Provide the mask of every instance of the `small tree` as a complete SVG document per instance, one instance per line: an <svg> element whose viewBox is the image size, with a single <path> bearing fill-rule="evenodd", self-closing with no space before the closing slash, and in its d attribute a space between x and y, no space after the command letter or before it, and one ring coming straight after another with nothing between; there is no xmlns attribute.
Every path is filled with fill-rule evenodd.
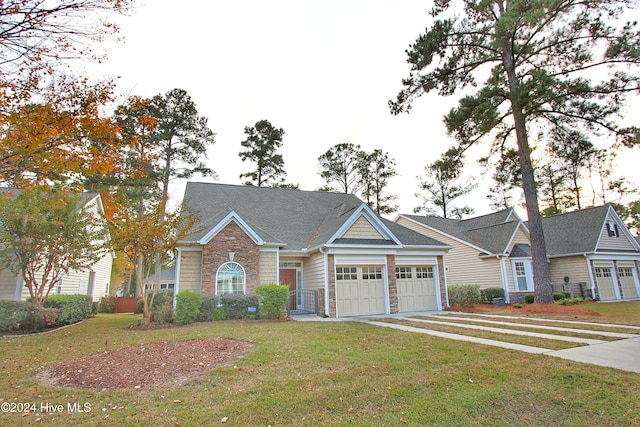
<svg viewBox="0 0 640 427"><path fill-rule="evenodd" d="M355 194L359 191L362 185L361 173L363 158L363 152L360 146L349 143L340 143L330 149L318 158L320 169L320 175L328 185L321 191L331 191L331 183L337 183L339 192Z"/></svg>
<svg viewBox="0 0 640 427"><path fill-rule="evenodd" d="M276 128L267 120L260 120L252 127L245 127L244 132L247 136L241 144L246 150L238 153L242 161L248 160L256 163L256 167L255 171L240 174L240 178L245 177L251 179L245 184L261 186L283 184L286 174L284 167L284 161L281 154L276 154L277 149L281 147L284 134L283 128Z"/></svg>
<svg viewBox="0 0 640 427"><path fill-rule="evenodd" d="M415 194L418 197L422 197L424 205L414 209L415 214L423 210L427 213L445 218L461 218L474 212L473 208L469 206L458 207L454 205L453 201L458 198L471 192L476 186L470 183L458 183L459 175L459 169L454 165L444 160L438 160L425 167L426 177L422 179L419 185L420 189L426 192L426 195Z"/></svg>
<svg viewBox="0 0 640 427"><path fill-rule="evenodd" d="M379 214L388 214L397 210L397 206L390 203L398 197L392 195L385 196L384 192L391 178L397 175L395 168L395 159L389 158L388 154L379 149L377 149L370 153L363 153L361 164L360 177L362 188L362 195L370 207Z"/></svg>
<svg viewBox="0 0 640 427"><path fill-rule="evenodd" d="M0 256L5 264L12 272L21 276L34 304L41 306L64 275L74 270L79 271L88 269L104 255L106 230L100 218L93 214L84 207L82 197L66 190L38 187L25 190L10 190L0 194L0 220L2 224L0 231Z"/></svg>
<svg viewBox="0 0 640 427"><path fill-rule="evenodd" d="M120 204L115 214L109 221L109 225L114 248L124 254L131 263L135 266L134 273L143 304L143 318L146 323L150 322L150 308L153 303L156 288L150 290L148 279L156 266L157 259L163 263L173 255L177 242L193 231L193 227L197 220L195 216L184 213L181 209L165 214L157 203L143 212L139 211L124 204Z"/></svg>

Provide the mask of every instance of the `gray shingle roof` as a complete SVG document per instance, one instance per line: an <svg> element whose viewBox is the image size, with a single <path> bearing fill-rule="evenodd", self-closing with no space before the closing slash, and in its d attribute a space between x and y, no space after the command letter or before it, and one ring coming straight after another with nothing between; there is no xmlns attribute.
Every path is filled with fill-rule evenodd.
<svg viewBox="0 0 640 427"><path fill-rule="evenodd" d="M311 191L304 191L279 188L231 185L223 184L189 182L186 187L184 199L185 206L200 217L200 222L196 227L200 231L184 240L196 242L204 236L233 211L252 228L265 242L275 244L287 250L298 250L315 247L327 243L340 228L363 203L359 198L351 194ZM389 226L389 221L383 222L403 244L441 247L446 248L444 244L397 225ZM390 244L382 240L377 242L361 241L357 242L350 239L336 243L351 244Z"/></svg>
<svg viewBox="0 0 640 427"><path fill-rule="evenodd" d="M606 219L609 207L608 205L596 207L542 218L542 225L544 232L546 248L549 256L555 256L565 254L587 253L595 251L601 231Z"/></svg>
<svg viewBox="0 0 640 427"><path fill-rule="evenodd" d="M519 224L512 210L510 209L494 213L464 220L456 219L449 219L417 215L402 215L405 217L428 226L463 241L478 247L482 249L485 254L503 254L508 249L507 247Z"/></svg>

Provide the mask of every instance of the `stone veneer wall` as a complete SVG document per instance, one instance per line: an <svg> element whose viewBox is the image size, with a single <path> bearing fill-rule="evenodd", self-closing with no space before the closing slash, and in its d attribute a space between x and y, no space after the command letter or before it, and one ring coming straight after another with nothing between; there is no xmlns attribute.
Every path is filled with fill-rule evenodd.
<svg viewBox="0 0 640 427"><path fill-rule="evenodd" d="M391 314L398 313L398 302L397 287L396 278L395 255L387 255L387 275L388 283L390 312Z"/></svg>
<svg viewBox="0 0 640 427"><path fill-rule="evenodd" d="M246 275L246 294L249 295L255 294L255 290L258 285L259 277L258 273L259 263L259 258L258 247L254 242L236 223L232 221L223 229L203 248L202 281L202 295L206 297L215 295L216 283L216 274L219 267L226 262L236 262L244 267Z"/></svg>
<svg viewBox="0 0 640 427"><path fill-rule="evenodd" d="M441 302L441 306L444 310L444 308L448 307L447 300L447 293L445 276L445 272L443 256L437 256L437 266L439 282Z"/></svg>

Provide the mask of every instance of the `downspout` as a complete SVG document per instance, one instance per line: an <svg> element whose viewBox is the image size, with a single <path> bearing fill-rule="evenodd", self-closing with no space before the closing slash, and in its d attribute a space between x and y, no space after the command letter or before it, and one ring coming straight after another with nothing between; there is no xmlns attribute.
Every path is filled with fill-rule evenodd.
<svg viewBox="0 0 640 427"><path fill-rule="evenodd" d="M277 248L276 249L276 282L277 284L281 284L280 281L280 247L279 247Z"/></svg>
<svg viewBox="0 0 640 427"><path fill-rule="evenodd" d="M324 261L324 280L325 296L324 300L325 308L325 316L329 316L330 311L329 310L329 291L328 268L328 254L324 251L321 245L318 250L323 254ZM337 306L336 309L337 311ZM337 312L336 315L337 317Z"/></svg>
<svg viewBox="0 0 640 427"><path fill-rule="evenodd" d="M16 278L16 285L14 293L14 301L20 301L22 300L23 280L22 275L22 271L20 271Z"/></svg>
<svg viewBox="0 0 640 427"><path fill-rule="evenodd" d="M593 271L590 259L589 259L587 254L586 253L582 255L585 257L588 272L591 282L591 292L592 300L596 300L595 293L595 289L596 283L595 278L593 274Z"/></svg>
<svg viewBox="0 0 640 427"><path fill-rule="evenodd" d="M506 270L506 267L505 258L500 256L496 256L499 260L501 268L501 272L505 297L505 301L508 305L510 302L508 278Z"/></svg>
<svg viewBox="0 0 640 427"><path fill-rule="evenodd" d="M447 308L449 305L448 288L448 284L446 271L447 271L445 256L442 256L443 273L444 279L445 297L445 301ZM442 310L446 307L440 307L441 311ZM441 297L439 303L441 306ZM436 262L437 264L437 259Z"/></svg>
<svg viewBox="0 0 640 427"><path fill-rule="evenodd" d="M177 295L179 291L180 274L181 264L181 255L182 251L180 247L177 250L177 254L175 274L174 288L173 297L173 308L174 312L175 312L177 305Z"/></svg>

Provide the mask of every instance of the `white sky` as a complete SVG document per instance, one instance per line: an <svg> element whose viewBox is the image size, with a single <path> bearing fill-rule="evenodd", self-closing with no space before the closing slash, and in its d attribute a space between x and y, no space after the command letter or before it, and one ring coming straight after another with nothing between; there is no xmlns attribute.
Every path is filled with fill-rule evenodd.
<svg viewBox="0 0 640 427"><path fill-rule="evenodd" d="M414 103L410 115L391 116L387 104L402 88L401 81L409 72L405 51L427 27L432 3L424 0L326 0L319 2L288 0L182 1L148 0L146 5L141 2L131 16L119 20L125 43L104 45L110 58L98 68L96 77L119 77L117 92L148 97L177 88L185 89L194 101L200 114L208 118L217 140L210 150L208 164L218 173L220 183L241 184L239 174L253 170L254 164L239 160L240 142L245 139L244 128L264 118L285 131L281 153L284 157L287 182L298 183L301 190L314 190L325 184L318 175L317 157L336 144L346 142L360 145L366 150L382 149L395 159L399 175L392 180L387 192L398 195L399 213L409 213L421 203L414 195L418 190L416 176L422 175L425 167L454 143L446 135L442 117L458 102L456 97L423 96ZM475 177L480 186L458 203L472 205L478 215L491 212L485 196L491 184L489 177L482 178L471 155L467 175ZM623 157L617 176L640 162L640 149ZM176 185L171 195L177 202L182 198L183 185ZM640 113L637 101L632 120L637 124Z"/></svg>

